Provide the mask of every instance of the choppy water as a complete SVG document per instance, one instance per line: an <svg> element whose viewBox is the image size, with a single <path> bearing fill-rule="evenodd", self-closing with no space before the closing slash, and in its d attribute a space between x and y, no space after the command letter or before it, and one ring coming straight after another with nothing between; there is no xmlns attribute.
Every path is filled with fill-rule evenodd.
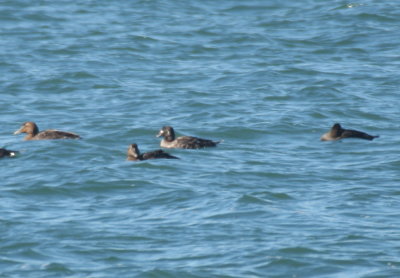
<svg viewBox="0 0 400 278"><path fill-rule="evenodd" d="M0 146L22 151L17 158L0 160L0 277L330 277L398 277L400 273L399 81L400 7L398 1L260 1L144 1L36 1L0 1L0 109L1 113ZM225 140L219 147L205 150L171 150L180 160L161 160L135 163L124 160L128 144L136 142L143 152L159 148L158 131L165 124L174 126L178 134ZM37 122L41 129L55 128L79 133L84 140L42 141L25 141L11 133L27 120ZM320 142L319 137L335 123L381 136L375 141L351 140L339 142Z"/></svg>

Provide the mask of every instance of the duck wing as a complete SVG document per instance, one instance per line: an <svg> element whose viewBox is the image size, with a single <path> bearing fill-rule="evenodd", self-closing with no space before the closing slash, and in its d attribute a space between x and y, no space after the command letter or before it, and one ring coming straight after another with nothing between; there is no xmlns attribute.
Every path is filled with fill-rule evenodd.
<svg viewBox="0 0 400 278"><path fill-rule="evenodd" d="M157 150L155 151L144 153L141 155L141 157L143 160L152 159L157 159L161 158L170 159L178 159L178 157L173 156L168 153L167 153L162 150Z"/></svg>
<svg viewBox="0 0 400 278"><path fill-rule="evenodd" d="M183 136L176 139L177 143L177 146L181 148L192 149L197 149L207 147L214 147L220 142L212 141L212 140L195 137L189 136Z"/></svg>
<svg viewBox="0 0 400 278"><path fill-rule="evenodd" d="M358 138L368 140L372 140L375 138L380 137L378 136L373 136L368 134L364 132L358 131L357 130L345 129L341 134L341 138Z"/></svg>
<svg viewBox="0 0 400 278"><path fill-rule="evenodd" d="M35 137L34 135L34 139L38 140L55 139L78 139L82 138L78 135L74 133L61 131L55 130L46 130L41 132L39 132Z"/></svg>

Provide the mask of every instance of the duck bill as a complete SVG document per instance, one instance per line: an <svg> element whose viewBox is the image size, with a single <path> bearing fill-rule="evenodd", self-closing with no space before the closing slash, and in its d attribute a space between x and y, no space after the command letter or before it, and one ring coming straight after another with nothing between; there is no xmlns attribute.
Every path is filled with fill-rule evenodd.
<svg viewBox="0 0 400 278"><path fill-rule="evenodd" d="M324 134L320 137L321 142L322 141L329 141L333 140L330 135L329 132Z"/></svg>
<svg viewBox="0 0 400 278"><path fill-rule="evenodd" d="M156 136L156 137L160 137L163 136L163 132L161 129L160 131Z"/></svg>
<svg viewBox="0 0 400 278"><path fill-rule="evenodd" d="M13 134L16 135L22 133L22 131L23 127L19 128L21 129L16 130Z"/></svg>

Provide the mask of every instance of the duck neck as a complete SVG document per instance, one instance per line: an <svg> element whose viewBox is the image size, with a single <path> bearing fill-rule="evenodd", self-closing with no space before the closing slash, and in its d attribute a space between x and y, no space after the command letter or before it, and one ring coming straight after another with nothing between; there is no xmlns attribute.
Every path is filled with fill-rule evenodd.
<svg viewBox="0 0 400 278"><path fill-rule="evenodd" d="M138 157L130 154L128 154L127 159L128 160L138 160Z"/></svg>
<svg viewBox="0 0 400 278"><path fill-rule="evenodd" d="M30 133L28 133L24 138L24 140L32 140L34 136L34 134Z"/></svg>
<svg viewBox="0 0 400 278"><path fill-rule="evenodd" d="M174 141L175 137L170 135L166 136L164 138L165 141L170 142Z"/></svg>

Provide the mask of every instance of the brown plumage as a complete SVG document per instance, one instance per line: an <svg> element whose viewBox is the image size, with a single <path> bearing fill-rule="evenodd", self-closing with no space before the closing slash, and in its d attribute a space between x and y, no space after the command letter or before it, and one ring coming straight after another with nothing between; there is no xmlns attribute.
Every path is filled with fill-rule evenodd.
<svg viewBox="0 0 400 278"><path fill-rule="evenodd" d="M326 133L321 136L321 141L325 141L338 140L346 138L358 138L368 140L374 140L372 139L380 137L378 136L373 136L363 132L355 130L347 129L343 129L339 123L335 123L332 127L330 131Z"/></svg>
<svg viewBox="0 0 400 278"><path fill-rule="evenodd" d="M15 151L9 150L2 148L0 148L0 158L5 157L12 157L17 156L15 155L19 152Z"/></svg>
<svg viewBox="0 0 400 278"><path fill-rule="evenodd" d="M25 122L21 127L20 129L14 132L14 134L26 133L27 134L24 139L25 140L38 140L59 139L78 139L82 138L78 135L74 133L55 130L47 130L39 132L38 126L33 122Z"/></svg>
<svg viewBox="0 0 400 278"><path fill-rule="evenodd" d="M215 147L221 141L212 141L212 140L189 136L182 136L175 139L175 134L174 129L170 126L164 126L160 131L156 137L163 137L162 142L161 140L160 146L164 148L174 148L193 149L197 149L207 147Z"/></svg>
<svg viewBox="0 0 400 278"><path fill-rule="evenodd" d="M128 149L127 156L127 160L135 161L139 161L151 159L163 159L161 158L168 159L178 159L178 157L173 156L167 153L162 150L158 150L141 154L138 148L137 144L131 144Z"/></svg>

